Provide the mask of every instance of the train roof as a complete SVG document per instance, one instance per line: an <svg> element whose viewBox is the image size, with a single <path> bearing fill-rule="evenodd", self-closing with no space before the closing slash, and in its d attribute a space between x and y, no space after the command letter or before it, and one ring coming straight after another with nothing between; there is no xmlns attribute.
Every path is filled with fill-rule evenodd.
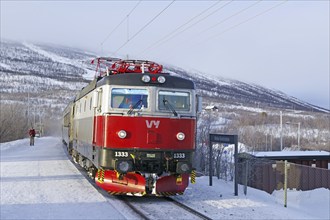
<svg viewBox="0 0 330 220"><path fill-rule="evenodd" d="M156 87L167 88L190 89L195 89L195 85L193 81L179 77L170 75L171 74L165 73L156 74L152 73L124 73L122 74L117 74L101 77L95 78L92 82L82 89L76 97L75 100L77 100L83 97L90 92L96 88L105 85L113 85L134 86L149 87L151 86ZM146 82L142 81L142 76L146 75L150 77L150 82ZM165 82L161 83L157 82L157 78L161 76L165 78Z"/></svg>
<svg viewBox="0 0 330 220"><path fill-rule="evenodd" d="M79 93L75 98L75 101L83 97L90 92L96 88L105 85L112 85L135 86L147 87L150 86L167 88L190 89L196 89L193 81L179 77L170 75L170 74L162 72L163 66L157 63L151 61L143 60L123 60L115 58L107 57L100 57L92 60L92 64L96 64L96 72L99 75L92 82L82 89Z"/></svg>
<svg viewBox="0 0 330 220"><path fill-rule="evenodd" d="M169 75L164 73L160 74L153 74L147 73L143 74L139 73L128 73L124 74L112 75L104 77L97 83L97 86L108 85L115 85L136 86L151 86L160 87L175 88L190 89L194 89L195 87L193 81L179 77ZM151 82L143 82L142 79L143 75L147 75L151 78ZM163 83L159 83L158 84L157 79L159 76L163 76L165 78L165 82Z"/></svg>

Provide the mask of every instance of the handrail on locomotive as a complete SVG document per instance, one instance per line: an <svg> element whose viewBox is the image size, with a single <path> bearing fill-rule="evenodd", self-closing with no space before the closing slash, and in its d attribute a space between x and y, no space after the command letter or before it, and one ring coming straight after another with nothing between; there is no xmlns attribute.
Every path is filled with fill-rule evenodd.
<svg viewBox="0 0 330 220"><path fill-rule="evenodd" d="M105 57L99 57L94 59L90 62L93 64L96 64L96 76L100 76L101 77L107 75L111 75L127 73L144 73L148 72L153 74L157 74L162 73L163 67L163 66L157 63L151 61L145 60L122 60L117 58Z"/></svg>

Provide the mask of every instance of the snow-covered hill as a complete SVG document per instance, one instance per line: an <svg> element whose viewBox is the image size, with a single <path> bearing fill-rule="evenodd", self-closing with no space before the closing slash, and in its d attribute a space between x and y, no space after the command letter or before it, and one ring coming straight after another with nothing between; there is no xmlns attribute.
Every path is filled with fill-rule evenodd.
<svg viewBox="0 0 330 220"><path fill-rule="evenodd" d="M23 44L12 42L1 42L0 59L0 75L1 79L0 83L1 101L4 102L13 101L27 103L28 97L31 104L46 107L59 107L61 110L72 98L76 92L86 85L90 81L83 78L83 75L90 75L91 71L90 67L86 61L91 59L92 55L76 50L64 48L27 44Z"/></svg>
<svg viewBox="0 0 330 220"><path fill-rule="evenodd" d="M26 102L29 97L30 103L48 107L56 107L61 111L73 97L75 93L87 84L94 76L94 69L96 68L89 63L97 55L76 49L55 46L25 43L20 43L8 41L2 41L0 52L0 75L1 79L0 83L1 101L4 102L15 101ZM175 67L169 66L165 66L166 71L183 77L192 79L196 84L198 91L207 101L216 100L217 103L223 103L232 105L256 107L278 107L284 109L307 110L320 111L327 112L327 110L310 104L289 96L281 92L272 90L256 85L249 84L235 80L211 77L206 74L188 71Z"/></svg>
<svg viewBox="0 0 330 220"><path fill-rule="evenodd" d="M173 67L166 67L171 72L187 78L194 80L196 85L203 97L208 97L221 103L231 104L241 106L254 107L279 108L283 109L300 110L314 111L329 112L325 109L300 100L294 97L289 96L282 92L273 90L254 84L250 84L237 80L227 79L220 77L213 77L205 73L197 72L192 72Z"/></svg>

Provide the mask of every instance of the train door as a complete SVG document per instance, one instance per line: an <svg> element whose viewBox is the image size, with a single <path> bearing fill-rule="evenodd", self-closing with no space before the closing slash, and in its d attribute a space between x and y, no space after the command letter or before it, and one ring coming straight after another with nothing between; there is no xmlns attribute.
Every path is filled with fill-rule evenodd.
<svg viewBox="0 0 330 220"><path fill-rule="evenodd" d="M93 95L93 100L94 116L94 120L93 139L93 145L98 146L104 146L104 119L102 115L102 100L103 92L101 87L100 89L96 90Z"/></svg>
<svg viewBox="0 0 330 220"><path fill-rule="evenodd" d="M75 111L74 104L72 104L70 111L69 126L69 130L68 128L69 132L68 130L69 134L68 133L69 137L69 148L71 147L72 149L73 136L74 132L73 134L73 123L74 115Z"/></svg>

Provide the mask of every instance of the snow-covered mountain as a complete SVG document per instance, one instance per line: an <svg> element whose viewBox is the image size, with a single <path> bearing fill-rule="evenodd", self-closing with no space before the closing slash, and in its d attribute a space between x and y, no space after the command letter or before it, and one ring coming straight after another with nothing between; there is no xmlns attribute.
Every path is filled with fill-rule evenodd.
<svg viewBox="0 0 330 220"><path fill-rule="evenodd" d="M206 74L205 73L191 72L178 68L170 67L169 70L176 73L181 76L194 80L200 93L203 97L207 97L216 102L236 105L240 106L274 108L301 110L314 111L329 112L325 109L303 101L291 96L289 96L282 92L266 88L259 85L246 83L241 81L223 78L221 77L213 77Z"/></svg>
<svg viewBox="0 0 330 220"><path fill-rule="evenodd" d="M74 96L76 92L86 85L89 81L93 79L95 72L95 66L90 65L90 61L97 56L91 53L76 49L58 46L2 41L0 52L0 75L1 79L0 84L1 102L25 102L29 99L30 103L62 110L66 105ZM202 73L188 71L172 66L165 66L165 71L190 79L194 81L199 92L207 102L213 102L244 106L272 107L286 109L322 111L327 113L327 110L310 104L289 96L281 92L268 89L261 86L250 84L235 80L231 80L223 78L215 78Z"/></svg>
<svg viewBox="0 0 330 220"><path fill-rule="evenodd" d="M73 98L77 91L86 85L89 81L82 77L91 73L93 67L89 63L94 55L89 54L82 51L55 46L51 46L24 44L6 41L1 43L0 58L0 75L1 79L0 83L1 99L2 102L8 102L12 101L26 103L29 98L31 104L43 107L56 107L60 110Z"/></svg>

